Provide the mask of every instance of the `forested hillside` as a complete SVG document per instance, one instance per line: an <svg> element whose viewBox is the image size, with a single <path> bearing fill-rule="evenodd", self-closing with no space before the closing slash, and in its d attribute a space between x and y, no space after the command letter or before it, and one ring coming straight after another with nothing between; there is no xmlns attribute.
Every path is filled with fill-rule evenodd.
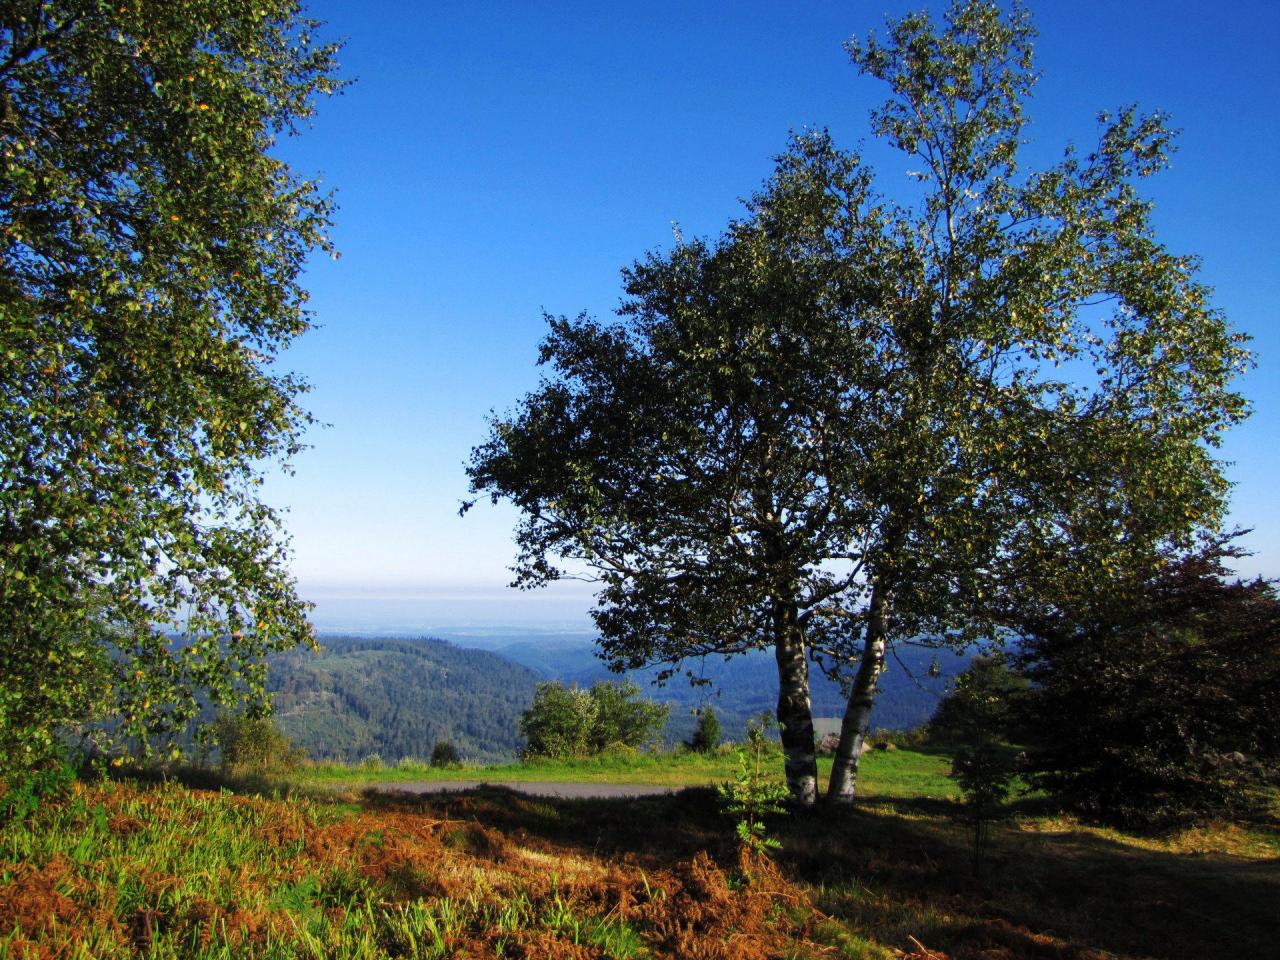
<svg viewBox="0 0 1280 960"><path fill-rule="evenodd" d="M618 679L596 659L593 647L581 638L528 637L484 651L433 638L391 639L323 637L321 654L300 650L272 657L269 681L280 729L312 758L355 761L375 753L388 763L406 757L427 758L436 740L450 740L467 760L509 759L521 746L517 719L532 701L535 683L549 678L586 686L600 679ZM740 739L748 719L777 705L777 672L770 653L761 652L725 661L715 657L685 665L711 683L694 687L680 674L661 687L652 685L657 669L631 673L647 698L672 705L666 738L671 744L689 738L696 722L694 711L710 703L721 717L725 738ZM948 652L905 647L885 675L872 722L876 727L905 728L927 721L948 679L962 670L966 660ZM815 672L812 679L814 712L816 717L840 717L846 700L838 685ZM939 676L929 677L929 666L937 657Z"/></svg>
<svg viewBox="0 0 1280 960"><path fill-rule="evenodd" d="M390 763L405 757L428 758L436 740L450 740L466 759L496 759L513 755L519 744L517 720L531 701L538 674L507 659L479 650L459 648L441 640L426 638L393 640L323 637L320 655L304 649L271 658L268 688L273 692L278 724L294 744L303 747L313 759L356 760L375 753Z"/></svg>
<svg viewBox="0 0 1280 960"><path fill-rule="evenodd" d="M721 717L726 737L741 738L747 720L764 711L774 712L778 695L778 675L772 652L761 651L725 660L719 657L687 661L683 667L710 683L693 687L681 672L661 687L651 685L660 670L635 671L630 675L652 699L673 704L667 738L674 740L688 738L696 722L692 711L710 703ZM949 680L963 670L969 659L949 651L903 646L889 660L871 720L874 727L904 729L922 724L930 717ZM595 656L592 645L579 641L556 643L540 639L522 641L492 648L495 653L526 666L545 677L586 686L595 681L614 677ZM814 717L842 717L847 697L838 684L813 669L810 677ZM936 662L936 676L929 675Z"/></svg>

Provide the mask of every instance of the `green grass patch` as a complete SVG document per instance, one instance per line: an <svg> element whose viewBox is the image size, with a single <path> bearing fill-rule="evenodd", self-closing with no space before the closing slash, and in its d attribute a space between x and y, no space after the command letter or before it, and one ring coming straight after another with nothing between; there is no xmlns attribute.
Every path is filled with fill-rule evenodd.
<svg viewBox="0 0 1280 960"><path fill-rule="evenodd" d="M645 784L676 787L713 785L733 778L738 772L737 754L731 750L708 754L685 752L628 752L567 760L535 760L493 765L467 765L443 769L424 765L402 764L386 766L331 764L309 764L290 774L290 780L300 785L359 787L372 784L444 781L605 783L616 784ZM886 751L872 750L861 759L858 790L866 796L953 798L959 794L949 775L950 759L938 753L902 749ZM831 770L831 759L819 757L819 775L824 784ZM770 760L781 778L782 758L777 753Z"/></svg>

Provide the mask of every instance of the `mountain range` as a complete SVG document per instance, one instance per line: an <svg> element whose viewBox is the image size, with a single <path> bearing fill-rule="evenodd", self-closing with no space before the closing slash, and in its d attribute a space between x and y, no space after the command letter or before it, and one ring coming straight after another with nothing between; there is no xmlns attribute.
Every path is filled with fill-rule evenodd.
<svg viewBox="0 0 1280 960"><path fill-rule="evenodd" d="M271 658L269 681L280 729L313 758L354 761L376 754L385 762L429 757L435 742L448 739L466 759L489 761L512 758L521 745L517 720L532 701L537 682L554 680L586 687L599 680L618 679L596 658L589 634L465 634L448 639L321 636L321 653L301 649ZM698 711L710 705L717 711L726 738L741 740L748 718L773 710L777 697L777 676L772 654L763 650L728 659L713 657L683 663L682 672L659 687L653 683L660 671L655 668L629 673L648 697L671 707L665 740L672 744L691 736ZM876 703L873 726L891 729L910 728L928 720L949 680L963 669L968 659L951 652L904 645L891 656ZM843 713L846 696L840 685L814 670L811 675L813 711L819 729L832 726ZM708 682L691 686L683 671Z"/></svg>

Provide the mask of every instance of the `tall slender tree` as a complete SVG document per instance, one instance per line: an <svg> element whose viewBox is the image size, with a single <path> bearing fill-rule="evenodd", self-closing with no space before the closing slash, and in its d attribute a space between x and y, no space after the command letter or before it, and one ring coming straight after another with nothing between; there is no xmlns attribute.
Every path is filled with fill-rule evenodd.
<svg viewBox="0 0 1280 960"><path fill-rule="evenodd" d="M1250 360L1242 336L1232 332L1196 277L1196 259L1171 253L1156 238L1137 181L1165 167L1173 137L1162 114L1142 116L1132 107L1101 116L1098 145L1084 157L1069 148L1059 164L1026 174L1017 165L1024 123L1023 105L1034 80L1029 17L1019 5L1006 17L993 2L953 2L940 29L923 13L890 22L887 37L847 45L858 69L890 85L893 96L872 114L874 131L919 164L919 202L894 210L892 236L897 252L881 325L866 329L891 375L883 439L865 465L877 479L879 522L866 542L865 619L844 650L858 661L828 795L840 801L854 796L858 758L887 644L922 634L954 643L1007 626L1003 591L1028 583L1014 571L1034 568L1081 593L1100 583L1109 565L1126 564L1220 521L1227 484L1212 453L1223 431L1246 414L1246 403L1229 385Z"/></svg>
<svg viewBox="0 0 1280 960"><path fill-rule="evenodd" d="M111 0L39 0L0 6L0 770L25 768L52 749L66 730L100 722L145 744L193 716L199 690L218 703L262 690L262 654L308 639L305 605L295 593L275 513L255 494L263 460L288 460L309 418L297 403L304 384L272 367L280 351L308 327L299 275L308 252L327 245L331 200L272 154L276 139L311 114L316 96L336 90L334 46L319 43L295 0Z"/></svg>

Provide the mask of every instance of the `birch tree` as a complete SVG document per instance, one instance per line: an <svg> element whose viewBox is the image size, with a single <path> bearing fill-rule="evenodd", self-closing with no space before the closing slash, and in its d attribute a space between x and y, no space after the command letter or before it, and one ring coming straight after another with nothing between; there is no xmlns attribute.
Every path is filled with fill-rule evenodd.
<svg viewBox="0 0 1280 960"><path fill-rule="evenodd" d="M849 43L855 65L890 86L890 99L872 115L874 131L911 159L917 189L890 198L861 159L820 134L797 137L747 211L716 242L682 241L629 267L619 323L556 318L540 355L550 374L472 455L472 489L522 508L517 583L528 587L568 575L598 579L601 652L615 668L772 647L779 668L779 707L789 787L800 804L817 796L807 672L810 660L845 680L851 689L827 796L850 801L886 652L897 642L967 645L1008 627L1005 586L1050 578L1086 592L1112 563L1125 563L1220 520L1226 482L1212 452L1223 430L1246 414L1245 402L1229 386L1249 356L1195 277L1196 261L1161 246L1136 183L1166 164L1172 139L1164 118L1127 109L1101 117L1097 147L1040 171L1020 172L1024 103L1034 81L1030 22L1019 7L1006 17L993 3L953 3L940 27L922 13L891 22L886 39Z"/></svg>
<svg viewBox="0 0 1280 960"><path fill-rule="evenodd" d="M336 90L334 46L321 43L293 0L181 0L177 2L39 0L0 4L0 772L27 769L53 751L68 732L112 729L142 745L182 727L197 712L199 694L217 704L262 694L265 653L309 639L305 605L295 591L276 514L256 496L263 462L289 459L309 421L298 400L304 384L273 366L281 350L309 327L299 273L310 250L328 247L330 198L271 154L273 144L311 114L317 96Z"/></svg>

